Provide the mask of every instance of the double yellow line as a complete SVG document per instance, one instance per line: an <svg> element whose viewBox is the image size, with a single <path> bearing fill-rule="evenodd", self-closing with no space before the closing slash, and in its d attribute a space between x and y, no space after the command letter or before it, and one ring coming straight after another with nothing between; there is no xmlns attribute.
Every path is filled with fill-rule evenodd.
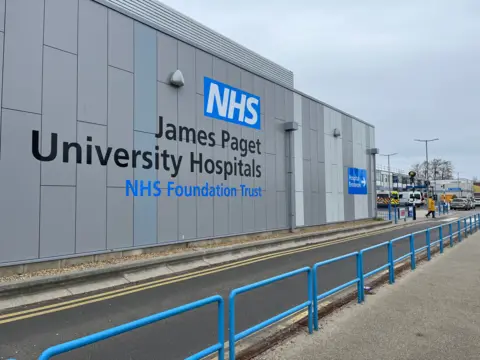
<svg viewBox="0 0 480 360"><path fill-rule="evenodd" d="M0 315L0 325L13 322L70 309L85 305L94 303L151 289L196 278L248 265L259 262L325 247L367 237L388 231L388 229L383 229L377 231L336 240L327 241L294 249L281 251L234 262L202 270L195 271L185 274L152 281L116 290L107 291L99 294L86 296L76 299L16 312Z"/></svg>

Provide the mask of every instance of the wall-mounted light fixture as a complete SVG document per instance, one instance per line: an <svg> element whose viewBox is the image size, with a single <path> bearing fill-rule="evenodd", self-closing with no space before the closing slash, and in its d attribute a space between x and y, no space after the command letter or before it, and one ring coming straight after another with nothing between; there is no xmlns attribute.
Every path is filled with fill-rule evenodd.
<svg viewBox="0 0 480 360"><path fill-rule="evenodd" d="M180 70L176 70L172 75L170 80L170 84L176 87L181 87L185 85L185 82L184 77L181 71Z"/></svg>
<svg viewBox="0 0 480 360"><path fill-rule="evenodd" d="M336 127L333 131L333 136L336 137L340 137L341 134L339 129L337 128Z"/></svg>

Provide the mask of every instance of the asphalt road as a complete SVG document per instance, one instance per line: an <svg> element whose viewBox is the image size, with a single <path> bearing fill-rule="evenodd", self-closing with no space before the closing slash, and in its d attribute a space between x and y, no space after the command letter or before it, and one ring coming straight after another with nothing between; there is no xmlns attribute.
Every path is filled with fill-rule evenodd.
<svg viewBox="0 0 480 360"><path fill-rule="evenodd" d="M440 224L441 218L424 223L363 238L269 259L167 284L131 294L3 324L0 317L0 359L32 360L38 357L43 350L51 346L131 321L183 304L219 293L226 299L232 289L303 267L312 265L317 262L348 253L407 234ZM181 359L216 343L216 308L214 304L200 309L153 324L59 356L54 359L81 359L102 360L109 359L124 360ZM307 300L306 276L295 277L240 295L236 301L236 333ZM319 293L355 278L355 261L354 258L323 267L319 272ZM387 263L386 248L380 248L366 254L364 260L366 272ZM409 249L408 240L396 244L394 251L395 258L407 253ZM418 235L415 239L417 249L425 245L425 235ZM439 238L436 231L432 234L431 242ZM448 226L444 226L444 234L448 234Z"/></svg>

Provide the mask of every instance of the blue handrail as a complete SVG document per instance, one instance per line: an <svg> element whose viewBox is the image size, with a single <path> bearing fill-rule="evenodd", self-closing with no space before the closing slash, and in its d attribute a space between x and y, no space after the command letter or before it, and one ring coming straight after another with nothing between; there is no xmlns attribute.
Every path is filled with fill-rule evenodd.
<svg viewBox="0 0 480 360"><path fill-rule="evenodd" d="M121 334L183 313L195 309L199 308L212 303L218 303L218 321L217 325L218 329L218 338L217 343L187 358L186 360L198 360L215 353L218 352L218 360L224 360L224 300L220 295L213 296L149 316L115 327L102 331L58 345L53 346L45 350L40 356L38 360L47 360L54 356L98 342Z"/></svg>
<svg viewBox="0 0 480 360"><path fill-rule="evenodd" d="M313 314L314 326L315 330L318 330L318 301L319 301L344 289L356 283L357 284L358 302L361 304L363 291L362 262L360 255L360 252L354 252L345 255L333 258L317 263L313 267L312 273L313 289ZM318 294L318 282L317 278L318 268L326 265L346 259L350 258L352 257L356 257L356 261L357 277L354 279L336 287L319 295Z"/></svg>
<svg viewBox="0 0 480 360"><path fill-rule="evenodd" d="M308 309L308 323L309 333L313 333L312 326L312 269L309 267L305 267L251 284L232 290L229 297L229 360L235 360L235 342L244 338L262 329L299 311L306 308ZM262 287L287 278L293 277L302 273L307 273L307 278L308 300L286 311L245 330L238 334L235 334L235 299L237 295Z"/></svg>

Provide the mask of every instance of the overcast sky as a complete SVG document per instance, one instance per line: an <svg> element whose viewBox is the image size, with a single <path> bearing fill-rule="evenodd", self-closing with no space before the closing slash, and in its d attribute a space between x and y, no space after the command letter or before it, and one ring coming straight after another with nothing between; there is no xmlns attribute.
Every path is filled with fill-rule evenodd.
<svg viewBox="0 0 480 360"><path fill-rule="evenodd" d="M460 177L480 176L480 0L408 0L395 2L376 0L295 0L162 0L168 5L294 72L296 88L364 120L376 126L376 144L384 154L398 152L397 156L391 158L391 166L409 171L410 164L425 160L425 148L423 144L414 142L414 138L441 138L429 146L429 158L438 157L451 160ZM386 158L380 158L378 163L387 164Z"/></svg>

